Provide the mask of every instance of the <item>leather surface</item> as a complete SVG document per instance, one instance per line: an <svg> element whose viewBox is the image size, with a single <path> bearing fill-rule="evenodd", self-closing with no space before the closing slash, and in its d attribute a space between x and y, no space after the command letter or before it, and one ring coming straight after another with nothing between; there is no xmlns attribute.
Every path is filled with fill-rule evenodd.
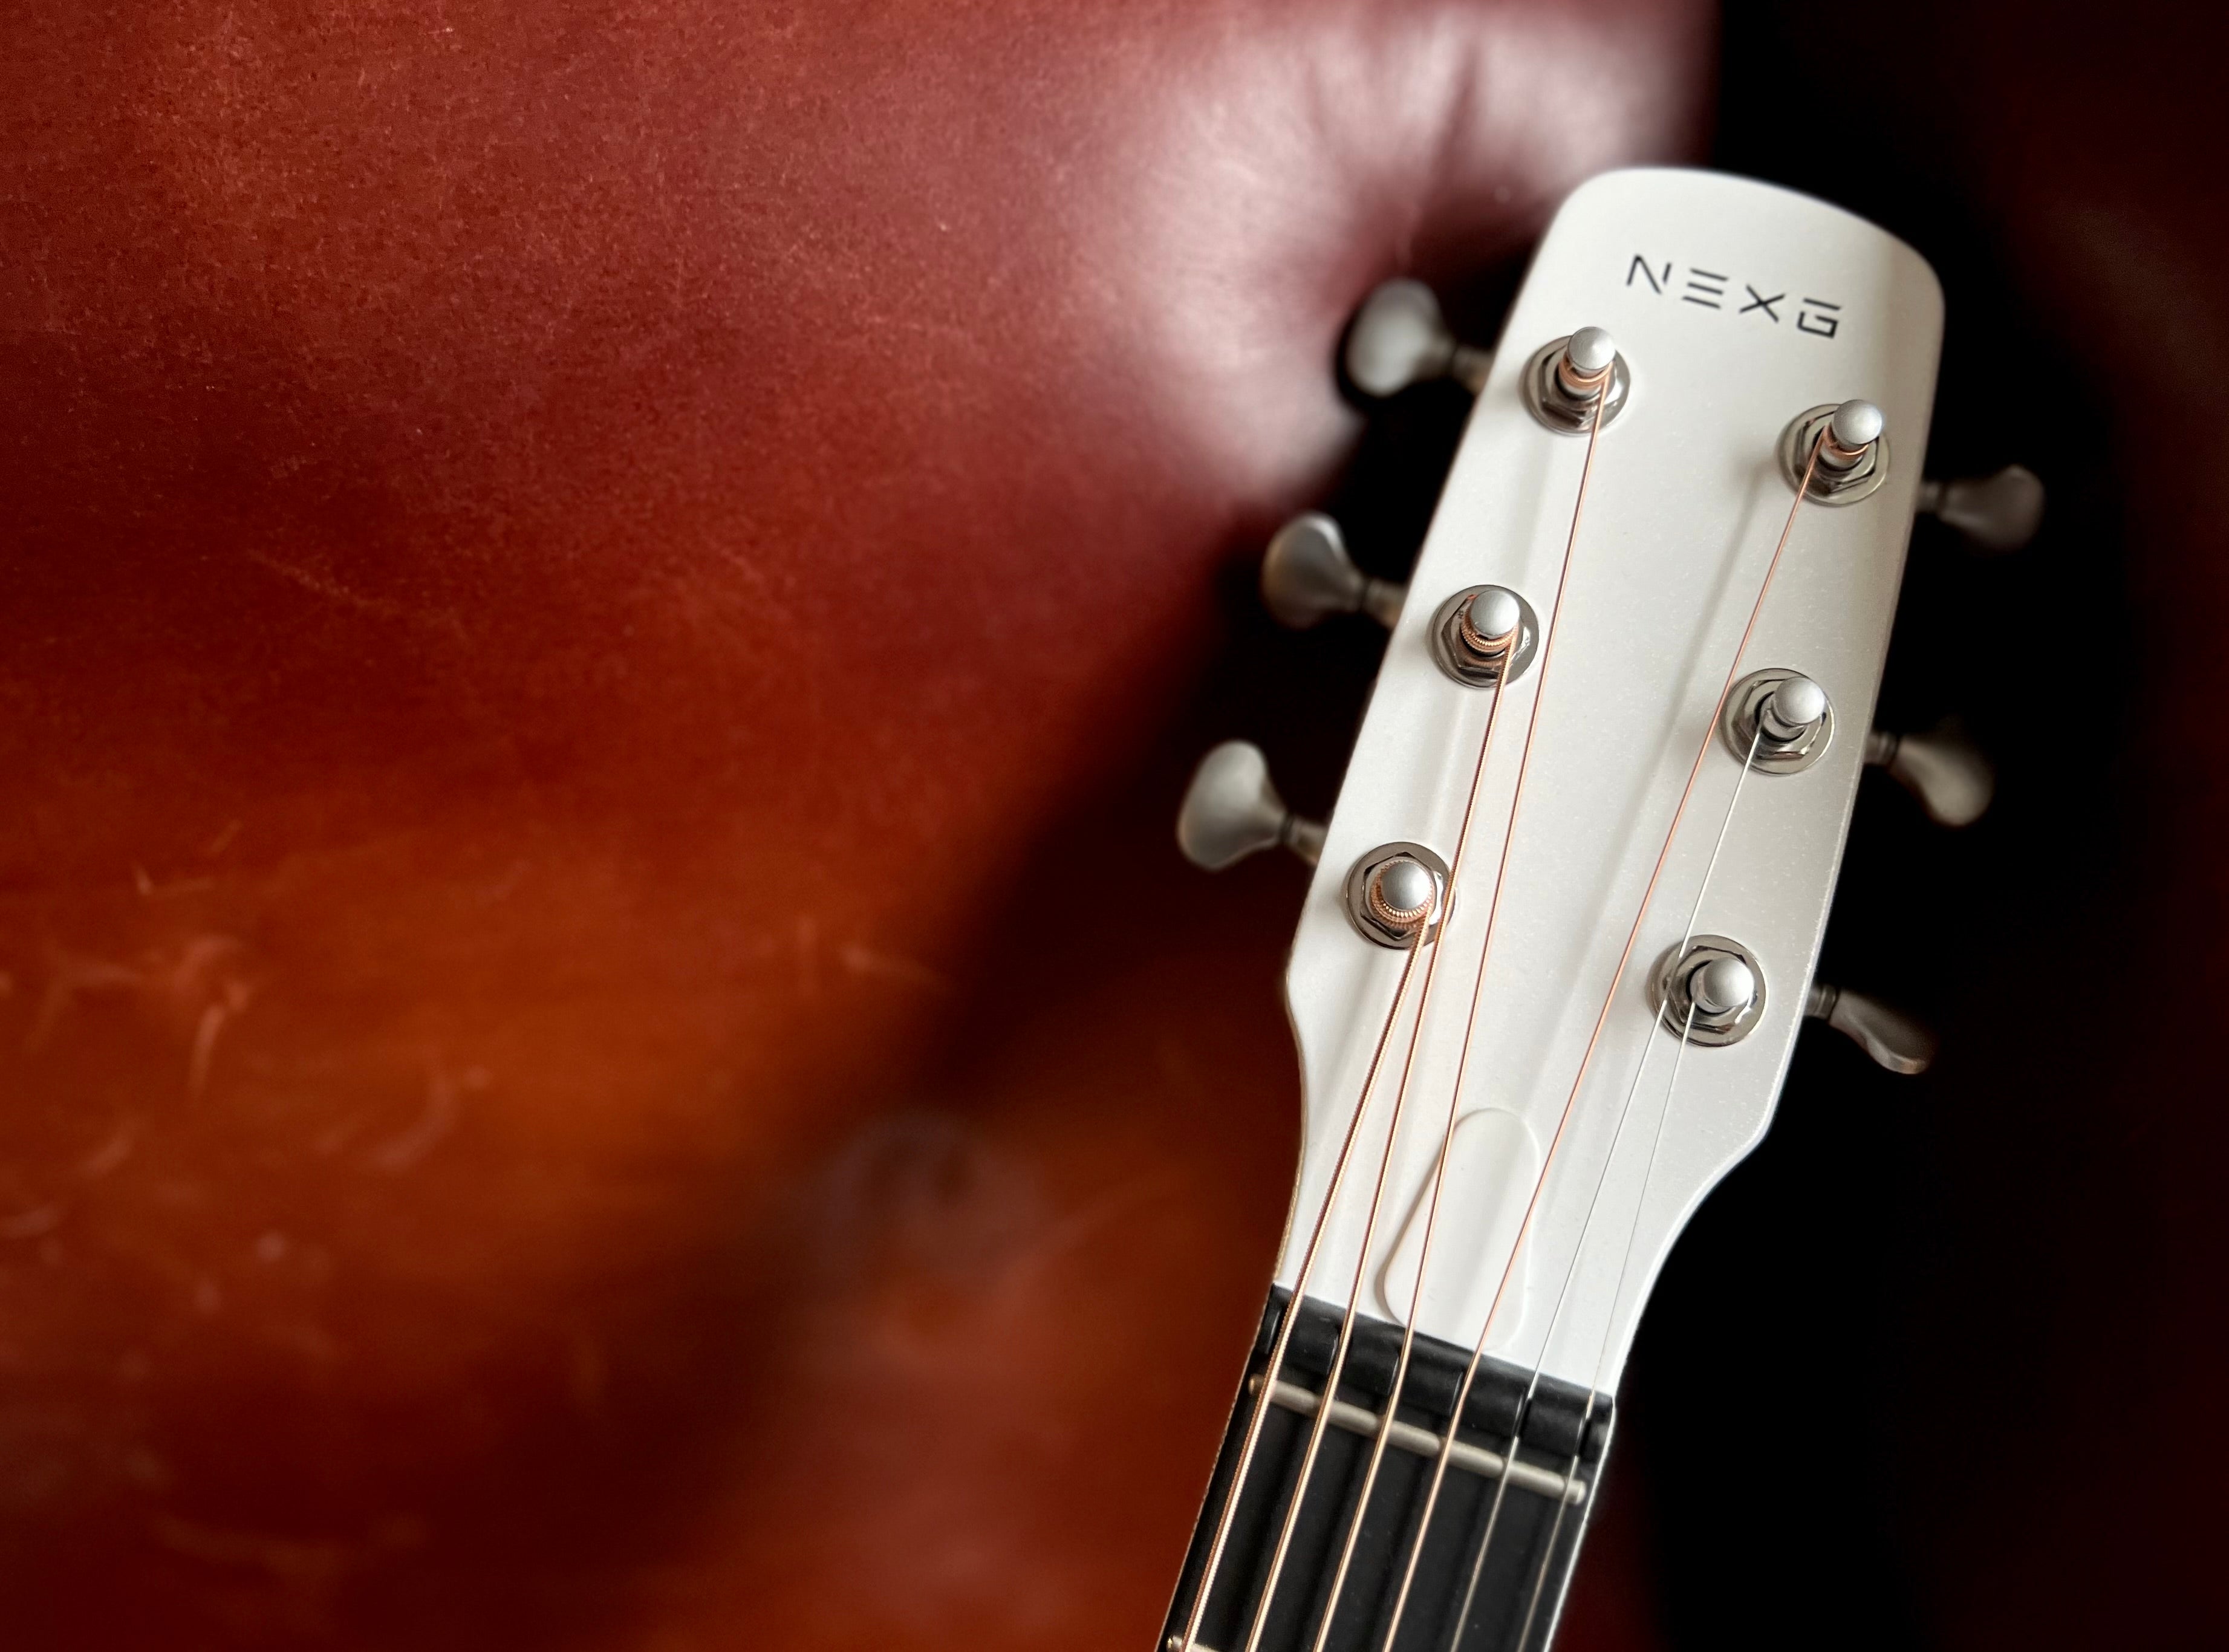
<svg viewBox="0 0 2229 1652"><path fill-rule="evenodd" d="M183 1L11 10L0 114L0 431L9 479L0 665L0 1602L12 1647L1141 1647L1161 1613L1277 1233L1291 1167L1293 1067L1274 986L1298 878L1277 866L1196 884L1166 844L1174 787L1204 735L1196 697L1227 629L1217 580L1346 464L1359 430L1327 370L1348 309L1386 273L1465 279L1515 258L1567 187L1603 165L1699 154L1714 36L1693 0L793 6L400 0L357 6ZM1603 1578L1571 1644L1645 1645L1648 1619L1617 1518L1597 1540Z"/></svg>

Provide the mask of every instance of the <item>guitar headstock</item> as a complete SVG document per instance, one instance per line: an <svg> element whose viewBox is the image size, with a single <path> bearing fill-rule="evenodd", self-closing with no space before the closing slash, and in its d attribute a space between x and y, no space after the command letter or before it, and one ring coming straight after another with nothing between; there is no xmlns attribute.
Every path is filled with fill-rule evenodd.
<svg viewBox="0 0 2229 1652"><path fill-rule="evenodd" d="M1289 1288L1404 965L1401 949L1365 943L1350 917L1349 873L1384 845L1405 841L1452 859L1496 689L1455 680L1442 612L1458 594L1482 585L1513 591L1537 618L1535 658L1520 664L1496 718L1371 1258L1365 1308L1404 1318L1388 1266L1425 1192L1466 1037L1470 1043L1442 1222L1418 1329L1466 1346L1476 1340L1501 1270L1488 1231L1510 1201L1504 1189L1461 1186L1465 1135L1490 1131L1499 1168L1476 1167L1485 1183L1510 1182L1520 1204L1545 1169L1532 1226L1487 1340L1487 1351L1592 1386L1613 1385L1649 1281L1692 1207L1768 1124L1802 1019L1861 767L1921 476L1942 331L1942 298L1928 266L1905 246L1839 209L1784 191L1705 173L1632 171L1596 178L1570 197L1542 243L1511 312L1391 640L1309 890L1287 978L1305 1077L1305 1143L1294 1229L1278 1276ZM1632 1104L1621 1161L1602 1179L1626 1093L1650 1046L1677 1045L1653 1003L1658 964L1690 929L1738 942L1754 961L1757 1002L1738 1038L1688 1050L1644 1188L1642 1160L1671 1075L1673 1049L1661 1046ZM1821 731L1796 762L1751 765L1716 730L1728 678L1799 672L1825 691ZM1860 399L1880 409L1882 425L1866 477L1792 513L1789 436L1815 410ZM1627 389L1589 449L1591 415L1551 428L1534 411L1543 348L1590 326L1607 331ZM1366 1186L1333 1210L1309 1295L1336 1300L1361 1237ZM1564 1274L1578 1259L1552 1340L1549 1321ZM1474 1027L1466 1024L1479 958L1487 955ZM1633 1258L1622 1302L1612 1300L1629 1240ZM1373 1167L1382 1141L1358 1141L1356 1152Z"/></svg>
<svg viewBox="0 0 2229 1652"><path fill-rule="evenodd" d="M1507 1390L1515 1484L1543 1394L1568 1396L1572 1445L1561 1484L1578 1503L1643 1302L1671 1244L1700 1199L1763 1135L1807 1010L1849 1032L1892 1068L1924 1066L1928 1035L1872 1000L1815 984L1814 974L1863 765L1886 764L1947 824L1971 819L1988 800L1988 767L1955 739L1870 733L1914 511L1957 496L2000 544L2040 509L2033 477L1922 488L1943 310L1934 274L1912 249L1843 210L1777 189L1705 172L1637 170L1597 177L1568 199L1545 235L1491 357L1448 336L1427 291L1402 282L1373 294L1348 342L1349 377L1375 394L1442 372L1475 387L1477 400L1406 595L1352 568L1327 518L1304 517L1277 537L1263 575L1273 612L1296 624L1347 608L1391 620L1386 654L1333 816L1320 826L1288 815L1249 748L1211 754L1179 828L1189 852L1216 865L1274 841L1316 860L1286 980L1304 1080L1302 1162L1259 1361L1287 1374L1317 1315L1320 1386L1352 1381L1348 1353L1379 1336L1387 1392L1436 1349L1460 1418L1475 1390ZM1216 1569L1235 1527L1211 1498L1175 1643L1232 1646ZM1365 1587L1391 1644L1417 1563ZM1231 1609L1259 1645L1298 1514L1291 1515L1259 1599ZM1243 1399L1230 1452L1241 1485L1264 1427ZM1307 1410L1307 1381L1284 1375L1277 1403ZM1431 1498L1461 1441L1445 1431ZM1335 1583L1314 1646L1346 1607ZM1561 1541L1558 1514L1540 1552L1543 1578ZM1397 1426L1382 1405L1374 1456Z"/></svg>

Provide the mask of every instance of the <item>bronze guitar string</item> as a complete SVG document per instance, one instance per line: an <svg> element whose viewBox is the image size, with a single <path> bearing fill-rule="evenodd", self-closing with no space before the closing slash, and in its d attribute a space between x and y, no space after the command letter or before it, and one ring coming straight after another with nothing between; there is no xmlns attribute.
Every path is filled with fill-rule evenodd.
<svg viewBox="0 0 2229 1652"><path fill-rule="evenodd" d="M1536 1217L1539 1203L1652 900L1673 845L1721 717L1811 485L1823 443L1823 434L1813 445L1789 514L1773 552L1639 904L1567 1096L1474 1347L1457 1390L1449 1427L1439 1450L1382 1645L1391 1648L1412 1589L1424 1538L1436 1509L1461 1419L1483 1358L1486 1344Z"/></svg>
<svg viewBox="0 0 2229 1652"><path fill-rule="evenodd" d="M1355 1113L1352 1117L1326 1192L1316 1215L1291 1299L1265 1366L1267 1379L1261 1385L1237 1462L1181 1640L1176 1642L1177 1652L1197 1646L1198 1632L1224 1557L1239 1496L1257 1452L1260 1436L1277 1373L1281 1371L1290 1336L1317 1259L1329 1217L1341 1189L1391 1034L1397 1023L1416 957L1431 930L1429 925L1420 923L1385 1023L1382 1028ZM1262 1589L1247 1642L1249 1650L1256 1647L1301 1502L1308 1469L1313 1465L1331 1410L1327 1405L1320 1409L1312 1430L1301 1482L1289 1501L1269 1582ZM1343 1322L1326 1392L1333 1394L1350 1340L1359 1289L1350 1292L1349 1308ZM1490 742L1500 704L1501 685L1497 685L1472 794L1466 810L1466 831L1470 812L1475 807L1478 780L1483 776L1487 742ZM1397 1132L1397 1110L1393 1130L1389 1132L1385 1157L1381 1159L1378 1192L1382 1195L1384 1172ZM1459 844L1456 865L1450 865L1445 904L1451 910L1461 852ZM1590 468L1593 446L1590 437L1587 463ZM1371 1217L1373 1225L1378 1205L1374 1198ZM1421 1002L1417 1025L1423 1019ZM1414 1032L1410 1052L1413 1056ZM1362 1254L1366 1262L1366 1243Z"/></svg>
<svg viewBox="0 0 2229 1652"><path fill-rule="evenodd" d="M1391 1008L1377 1039L1354 1112L1350 1120L1288 1305L1273 1342L1237 1462L1181 1641L1171 1652L1187 1652L1197 1646L1199 1627L1227 1545L1239 1497L1257 1446L1272 1395L1317 1256L1330 1209L1338 1194L1365 1115L1371 1093L1416 964L1431 927L1421 922L1405 956Z"/></svg>
<svg viewBox="0 0 2229 1652"><path fill-rule="evenodd" d="M1312 1652L1324 1652L1359 1540L1361 1526L1397 1418L1398 1397L1410 1365L1461 1086L1461 1069L1459 1063L1430 1185L1429 1203L1414 1289L1404 1321L1389 1396L1371 1445L1362 1483L1348 1520L1332 1585L1319 1619ZM1524 794L1558 631L1558 621L1566 593L1592 474L1614 363L1591 376L1576 376L1578 388L1598 387L1569 532L1542 645L1541 662L1494 878L1469 1012L1474 1022L1478 1000L1478 983L1484 978L1500 908L1509 854ZM1457 843L1456 865L1460 865L1484 775L1500 696L1499 685ZM1405 1096L1429 999L1436 953L1421 994L1418 1015L1409 1038L1397 1096ZM1350 1322L1356 1313L1377 1214L1374 1200L1346 1313ZM1381 1193L1396 1141L1390 1134L1378 1180ZM1326 1397L1335 1392L1337 1366L1325 1387ZM1269 1597L1266 1590L1259 1612L1266 1614ZM1296 1512L1301 1500L1296 1491L1291 1508ZM1302 1469L1302 1487L1313 1459ZM1397 1098L1395 1118L1397 1129L1400 1103ZM1450 868L1451 913L1454 871Z"/></svg>
<svg viewBox="0 0 2229 1652"><path fill-rule="evenodd" d="M1431 990L1442 950L1436 945L1425 967L1389 1123L1386 1144L1380 1162L1333 1356L1324 1385L1325 1402L1318 1407L1245 1643L1246 1652L1256 1652L1307 1490L1333 1408L1332 1405L1350 1346L1361 1287L1400 1125L1418 1038L1431 1002ZM1442 908L1440 932L1443 936L1453 913L1455 889L1501 703L1503 683L1496 682L1473 779L1449 873L1448 891ZM1390 1424L1378 1430L1381 1441ZM1393 1407L1389 1404L1385 1417L1392 1417ZM1288 1312L1297 1316L1297 1306Z"/></svg>

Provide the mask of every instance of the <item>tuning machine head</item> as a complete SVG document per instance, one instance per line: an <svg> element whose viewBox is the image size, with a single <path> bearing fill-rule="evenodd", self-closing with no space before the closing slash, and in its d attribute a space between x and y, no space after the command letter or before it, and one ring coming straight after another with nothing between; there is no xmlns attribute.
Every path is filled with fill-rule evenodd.
<svg viewBox="0 0 2229 1652"><path fill-rule="evenodd" d="M1939 1042L1934 1032L1915 1019L1869 995L1815 980L1806 1002L1805 1016L1824 1022L1855 1042L1881 1067L1896 1074L1914 1075L1925 1071L1937 1056Z"/></svg>
<svg viewBox="0 0 2229 1652"><path fill-rule="evenodd" d="M1482 389L1491 364L1491 353L1461 343L1447 325L1437 299L1429 288L1413 279L1401 278L1383 282L1366 297L1350 325L1343 355L1347 377L1359 390L1376 399L1390 398L1413 384L1450 376L1474 393Z"/></svg>
<svg viewBox="0 0 2229 1652"><path fill-rule="evenodd" d="M1320 512L1307 511L1291 519L1272 537L1263 558L1259 585L1266 607L1279 623L1294 629L1307 628L1333 614L1364 612L1390 629L1397 622L1405 593L1404 586L1365 575L1351 559L1337 522Z"/></svg>
<svg viewBox="0 0 2229 1652"><path fill-rule="evenodd" d="M1945 721L1929 732L1904 735L1876 729L1867 736L1864 755L1866 764L1883 768L1918 800L1931 820L1953 829L1971 825L1986 812L1993 800L1995 776L1990 761L1954 719Z"/></svg>
<svg viewBox="0 0 2229 1652"><path fill-rule="evenodd" d="M1961 534L1975 551L1990 555L2007 553L2024 547L2040 529L2047 501L2044 484L2033 472L2015 463L1986 476L1944 479L1929 479L1922 483L1916 508L1920 514L1933 516Z"/></svg>
<svg viewBox="0 0 2229 1652"><path fill-rule="evenodd" d="M1181 805L1176 827L1177 842L1185 857L1204 870L1220 871L1261 850L1283 845L1311 865L1320 858L1325 833L1323 824L1300 817L1287 807L1270 780L1266 758L1258 747L1244 741L1229 741L1212 749L1198 766Z"/></svg>

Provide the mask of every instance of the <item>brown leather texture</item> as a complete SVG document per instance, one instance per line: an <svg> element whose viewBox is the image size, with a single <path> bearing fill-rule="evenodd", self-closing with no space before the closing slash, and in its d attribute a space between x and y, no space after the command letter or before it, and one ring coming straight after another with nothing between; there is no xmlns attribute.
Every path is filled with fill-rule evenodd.
<svg viewBox="0 0 2229 1652"><path fill-rule="evenodd" d="M2035 466L2053 505L2034 550L1984 568L1923 529L1884 709L1966 714L2001 762L1998 810L1963 841L1937 840L1867 793L1828 955L1847 984L1917 997L1946 1036L1942 1070L1905 1090L1808 1038L1767 1147L1705 1207L1653 1308L1562 1647L2220 1645L2222 1153L2229 601L2220 22L2166 3L1798 9L1684 0L1106 0L1092 6L132 0L115 8L11 7L0 61L0 411L9 532L0 543L0 1640L11 1649L1141 1649L1157 1631L1286 1211L1296 1080L1276 984L1301 875L1265 859L1206 880L1168 842L1185 767L1210 739L1262 738L1297 803L1326 806L1371 666L1366 636L1273 636L1247 593L1249 559L1288 511L1332 500L1376 572L1415 543L1457 410L1429 395L1365 421L1331 372L1340 326L1375 280L1421 273L1480 331L1561 193L1605 165L1709 157L1838 198L1912 239L1943 273L1951 315L1936 460ZM1770 1498L1724 1472L1726 1419L1747 1419Z"/></svg>
<svg viewBox="0 0 2229 1652"><path fill-rule="evenodd" d="M11 10L0 113L0 436L9 454L0 736L0 1610L11 1648L1140 1647L1155 1633L1281 1226L1294 1149L1294 1068L1275 984L1298 883L1290 868L1195 882L1166 835L1237 564L1342 469L1362 427L1329 370L1346 313L1372 281L1403 269L1456 280L1513 261L1569 186L1602 166L1702 153L1715 25L1700 3L736 4L183 2ZM1605 1595L1601 1645L1633 1639L1640 1585Z"/></svg>

